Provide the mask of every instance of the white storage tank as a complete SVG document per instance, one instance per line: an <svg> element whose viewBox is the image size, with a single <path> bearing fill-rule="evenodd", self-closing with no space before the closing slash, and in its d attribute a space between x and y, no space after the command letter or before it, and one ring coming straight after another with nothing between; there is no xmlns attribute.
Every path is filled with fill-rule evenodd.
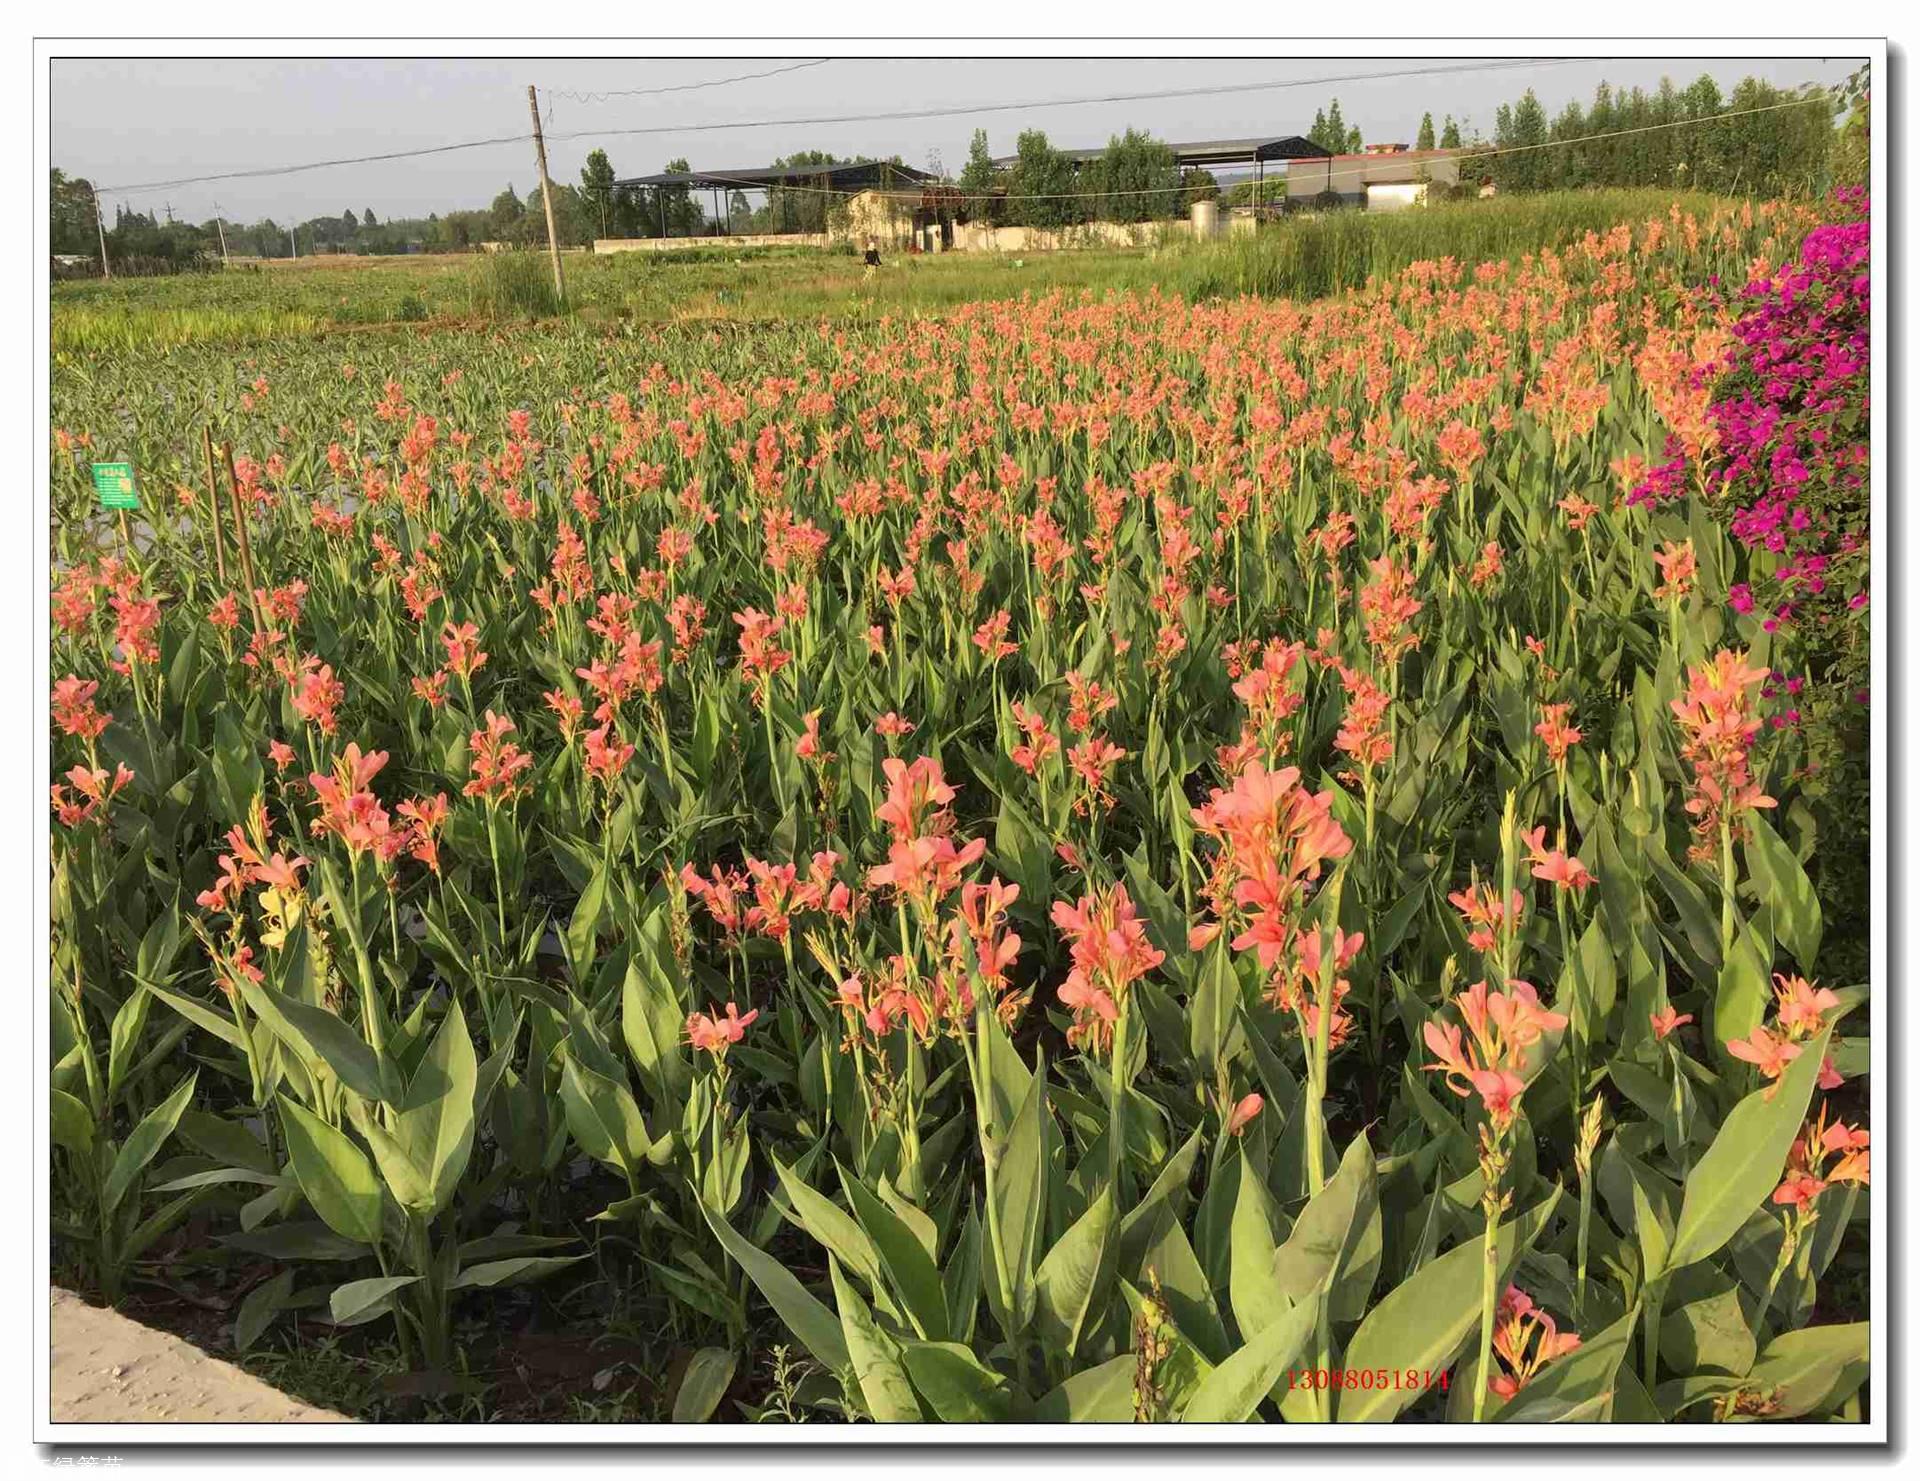
<svg viewBox="0 0 1920 1481"><path fill-rule="evenodd" d="M1209 240L1219 235L1220 223L1217 201L1203 200L1194 202L1190 209L1191 233L1195 240Z"/></svg>

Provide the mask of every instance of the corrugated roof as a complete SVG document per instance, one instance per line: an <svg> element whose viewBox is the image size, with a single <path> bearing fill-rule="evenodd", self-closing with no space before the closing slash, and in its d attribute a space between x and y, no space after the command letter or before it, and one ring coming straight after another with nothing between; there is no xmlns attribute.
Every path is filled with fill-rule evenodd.
<svg viewBox="0 0 1920 1481"><path fill-rule="evenodd" d="M616 188L690 187L763 189L769 186L818 184L824 181L829 188L851 190L875 184L928 181L936 178L926 171L884 160L826 165L729 169L716 171L665 172L615 181Z"/></svg>
<svg viewBox="0 0 1920 1481"><path fill-rule="evenodd" d="M1180 166L1195 166L1328 157L1328 151L1303 136L1286 136L1173 143L1167 146ZM1097 159L1106 154L1106 147L1059 150L1060 156L1077 165ZM994 166L1005 168L1017 163L1017 154L993 159Z"/></svg>

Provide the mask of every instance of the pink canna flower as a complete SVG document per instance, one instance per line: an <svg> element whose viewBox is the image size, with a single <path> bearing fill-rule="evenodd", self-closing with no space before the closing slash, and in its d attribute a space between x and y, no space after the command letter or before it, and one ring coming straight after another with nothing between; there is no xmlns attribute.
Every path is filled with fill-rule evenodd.
<svg viewBox="0 0 1920 1481"><path fill-rule="evenodd" d="M1656 1037L1663 1040L1670 1036L1678 1028L1695 1020L1692 1014L1680 1014L1669 1003L1650 1015L1651 1025Z"/></svg>
<svg viewBox="0 0 1920 1481"><path fill-rule="evenodd" d="M1256 1118L1264 1106L1264 1098L1257 1092L1253 1092L1242 1098L1233 1108L1228 1117L1226 1129L1228 1134L1237 1136L1242 1134L1247 1126Z"/></svg>
<svg viewBox="0 0 1920 1481"><path fill-rule="evenodd" d="M518 778L532 765L532 758L505 738L516 730L513 721L490 710L485 711L484 728L469 733L470 778L462 790L465 796L482 798L490 805L516 798L527 790L527 783Z"/></svg>
<svg viewBox="0 0 1920 1481"><path fill-rule="evenodd" d="M696 1012L689 1015L686 1026L687 1040L693 1048L722 1057L732 1045L741 1042L747 1028L759 1017L757 1008L740 1015L735 1003L728 1001L723 1015L717 1011L712 1016Z"/></svg>
<svg viewBox="0 0 1920 1481"><path fill-rule="evenodd" d="M1775 1081L1800 1053L1800 1046L1785 1039L1776 1037L1763 1027L1755 1027L1747 1039L1726 1041L1726 1047L1731 1056L1756 1066L1764 1077Z"/></svg>

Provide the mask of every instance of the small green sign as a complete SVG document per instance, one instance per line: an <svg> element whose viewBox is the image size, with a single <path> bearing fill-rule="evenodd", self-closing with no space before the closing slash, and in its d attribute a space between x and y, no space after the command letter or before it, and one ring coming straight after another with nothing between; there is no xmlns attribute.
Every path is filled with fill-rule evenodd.
<svg viewBox="0 0 1920 1481"><path fill-rule="evenodd" d="M137 511L141 508L135 485L132 464L125 462L96 462L91 465L99 509Z"/></svg>

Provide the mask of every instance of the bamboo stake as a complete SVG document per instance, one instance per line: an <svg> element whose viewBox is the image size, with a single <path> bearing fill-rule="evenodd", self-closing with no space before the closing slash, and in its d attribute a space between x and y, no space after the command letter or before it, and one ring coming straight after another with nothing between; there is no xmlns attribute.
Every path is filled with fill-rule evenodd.
<svg viewBox="0 0 1920 1481"><path fill-rule="evenodd" d="M224 550L222 504L218 486L212 429L209 423L203 426L203 439L206 462L207 485L212 521L212 542L217 578L223 589L227 584Z"/></svg>
<svg viewBox="0 0 1920 1481"><path fill-rule="evenodd" d="M222 445L228 477L242 572L247 586L249 601L254 617L256 630L264 631L267 626L261 609L258 589L251 558L250 543L244 507L236 473L230 442Z"/></svg>

